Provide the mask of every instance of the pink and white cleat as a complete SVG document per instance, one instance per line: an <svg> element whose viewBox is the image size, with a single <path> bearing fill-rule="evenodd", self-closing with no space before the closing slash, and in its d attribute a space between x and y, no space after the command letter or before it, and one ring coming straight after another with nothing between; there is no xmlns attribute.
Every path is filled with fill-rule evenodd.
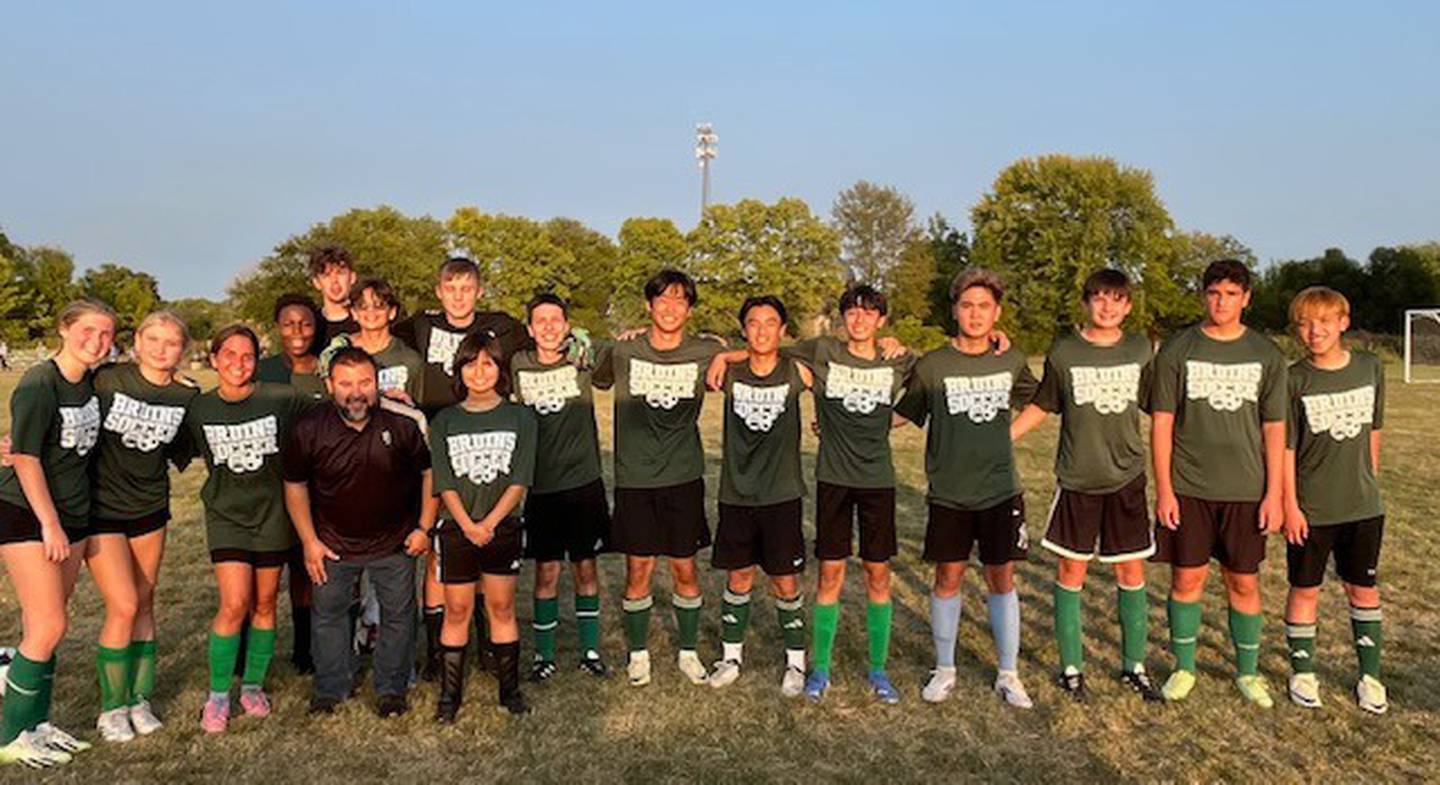
<svg viewBox="0 0 1440 785"><path fill-rule="evenodd" d="M202 711L201 724L202 730L212 734L225 732L227 730L230 711L230 702L228 696L211 696L206 702Z"/></svg>

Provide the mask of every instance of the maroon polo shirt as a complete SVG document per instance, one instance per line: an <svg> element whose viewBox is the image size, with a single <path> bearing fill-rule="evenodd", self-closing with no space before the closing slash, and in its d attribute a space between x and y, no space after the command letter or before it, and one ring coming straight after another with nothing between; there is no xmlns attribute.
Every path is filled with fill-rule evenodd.
<svg viewBox="0 0 1440 785"><path fill-rule="evenodd" d="M311 408L292 428L283 459L284 480L308 485L312 519L319 539L344 559L381 557L400 550L408 533L418 525L423 472L430 468L430 452L415 420L376 407L364 428L357 430L347 424L332 401Z"/></svg>

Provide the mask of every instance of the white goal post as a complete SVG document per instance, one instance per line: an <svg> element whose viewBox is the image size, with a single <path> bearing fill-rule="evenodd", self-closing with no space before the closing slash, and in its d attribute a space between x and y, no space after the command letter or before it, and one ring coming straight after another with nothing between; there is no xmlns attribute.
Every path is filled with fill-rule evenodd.
<svg viewBox="0 0 1440 785"><path fill-rule="evenodd" d="M1440 382L1440 373L1415 373L1417 363L1423 367L1440 365L1440 308L1427 308L1405 310L1403 345L1404 353L1404 382L1409 383Z"/></svg>

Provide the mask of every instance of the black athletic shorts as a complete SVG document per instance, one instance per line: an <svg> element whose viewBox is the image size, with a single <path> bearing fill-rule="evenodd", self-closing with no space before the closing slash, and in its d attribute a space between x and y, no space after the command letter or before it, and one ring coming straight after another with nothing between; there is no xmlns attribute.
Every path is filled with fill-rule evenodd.
<svg viewBox="0 0 1440 785"><path fill-rule="evenodd" d="M484 547L477 547L467 539L458 524L449 520L442 520L431 530L436 557L437 580L442 584L464 584L479 581L482 575L503 576L518 575L524 550L525 531L520 519L512 517L504 520L497 528L492 539Z"/></svg>
<svg viewBox="0 0 1440 785"><path fill-rule="evenodd" d="M1028 536L1025 524L1023 493L989 508L978 510L960 510L931 502L922 558L931 562L967 562L974 547L978 541L980 563L989 566L996 566L1026 559L1028 551Z"/></svg>
<svg viewBox="0 0 1440 785"><path fill-rule="evenodd" d="M91 519L90 531L95 534L122 534L130 538L140 537L158 530L166 526L171 517L168 507L135 519L124 520L95 517Z"/></svg>
<svg viewBox="0 0 1440 785"><path fill-rule="evenodd" d="M1051 508L1046 532L1041 542L1042 546L1068 559L1087 561L1097 557L1104 564L1152 557L1156 548L1145 488L1147 479L1142 473L1125 486L1111 493L1093 494L1058 488Z"/></svg>
<svg viewBox="0 0 1440 785"><path fill-rule="evenodd" d="M791 575L803 572L805 562L802 524L803 510L802 499L797 499L764 506L746 506L719 503L719 521L712 553L712 565L718 569L734 570L758 565L770 576Z"/></svg>
<svg viewBox="0 0 1440 785"><path fill-rule="evenodd" d="M1377 582L1377 571L1383 532L1384 516L1333 525L1311 526L1304 544L1298 546L1287 543L1288 578L1290 586L1298 588L1310 588L1322 585L1327 561L1333 552L1337 575L1347 584L1364 587L1374 587Z"/></svg>
<svg viewBox="0 0 1440 785"><path fill-rule="evenodd" d="M711 534L705 516L704 487L703 478L681 484L657 488L615 488L615 505L611 544L613 550L633 556L665 556L675 558L689 558L712 543Z"/></svg>
<svg viewBox="0 0 1440 785"><path fill-rule="evenodd" d="M1179 495L1180 527L1174 532L1157 522L1155 526L1156 552L1151 560L1177 567L1204 567L1213 558L1229 571L1238 574L1256 574L1265 557L1266 533L1259 528L1259 502L1212 501Z"/></svg>
<svg viewBox="0 0 1440 785"><path fill-rule="evenodd" d="M40 522L30 509L0 500L0 544L7 544L32 541L43 542ZM84 541L89 533L89 529L83 526L75 527L67 526L62 523L62 529L71 545Z"/></svg>
<svg viewBox="0 0 1440 785"><path fill-rule="evenodd" d="M597 479L591 483L572 489L550 493L528 495L524 509L526 537L525 557L541 562L561 561L567 557L572 563L592 559L609 549L611 522L608 499L602 479Z"/></svg>
<svg viewBox="0 0 1440 785"><path fill-rule="evenodd" d="M816 481L816 528L815 557L822 560L843 560L853 555L852 538L854 524L858 524L860 544L859 553L861 560L869 562L887 562L897 553L895 488L853 488Z"/></svg>
<svg viewBox="0 0 1440 785"><path fill-rule="evenodd" d="M308 574L304 567L303 549L299 546L280 551L254 551L237 548L223 548L210 550L211 563L240 562L248 564L255 568L272 568L290 565L296 574L305 576L308 582Z"/></svg>

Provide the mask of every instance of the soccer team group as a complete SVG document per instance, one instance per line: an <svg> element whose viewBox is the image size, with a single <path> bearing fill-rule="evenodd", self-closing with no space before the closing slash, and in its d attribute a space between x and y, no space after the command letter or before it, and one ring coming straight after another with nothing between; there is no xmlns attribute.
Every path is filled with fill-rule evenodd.
<svg viewBox="0 0 1440 785"><path fill-rule="evenodd" d="M838 300L844 333L786 344L787 310L776 296L749 297L737 313L744 349L686 330L698 291L685 273L663 269L644 284L650 326L603 342L570 325L565 301L544 293L528 304L525 321L476 308L484 289L475 263L451 258L438 271L439 309L400 319L400 301L383 279L358 279L351 255L334 245L312 253L309 271L323 303L287 294L274 307L280 351L261 359L261 340L244 324L220 329L208 348L219 386L204 393L178 371L190 337L176 314L157 311L136 329L132 361L108 364L117 321L105 303L78 300L59 314L60 351L25 374L11 397L11 444L0 478L0 554L23 611L23 636L5 680L0 761L55 766L89 746L49 722L55 655L81 564L87 563L106 606L96 659L101 696L100 737L119 743L162 727L150 704L156 677L155 591L169 517L169 468L202 459L209 472L200 496L220 603L209 631L210 690L200 720L208 733L227 729L235 676L244 715L268 715L265 679L274 652L280 575L288 569L297 667L316 673L310 711L328 714L352 694L359 664L351 640L367 638L380 716L403 714L415 678L439 681L436 719L453 722L461 705L470 633L508 711L525 714L514 598L522 559L535 560L532 683L555 675L561 568L571 562L580 670L603 678L596 556L612 551L626 558L622 616L629 684L649 684L653 573L661 556L670 566L679 672L692 683L722 689L741 677L757 567L767 576L785 649L782 694L822 702L828 690L847 559L858 554L865 576L869 691L884 704L902 700L887 674L892 618L890 561L897 553L893 427L925 428L928 517L922 556L935 567L929 612L936 662L920 697L940 703L954 691L963 574L978 550L998 666L993 690L1012 707L1032 706L1018 670L1020 611L1014 569L1030 545L1012 444L1052 414L1060 415L1056 486L1040 544L1059 558L1053 605L1060 689L1086 700L1081 591L1090 561L1114 565L1124 687L1145 701L1181 701L1194 689L1203 592L1213 559L1225 582L1239 693L1258 707L1274 703L1256 667L1263 638L1259 572L1268 534L1285 531L1290 590L1284 615L1294 703L1321 706L1315 663L1318 591L1332 557L1348 598L1360 673L1353 694L1364 711L1385 712L1377 567L1384 516L1376 480L1384 399L1381 361L1344 345L1350 306L1340 293L1318 286L1297 295L1289 313L1307 357L1289 365L1275 343L1242 323L1252 278L1243 263L1218 260L1203 272L1204 319L1161 345L1126 330L1131 283L1116 269L1094 271L1079 293L1087 321L1053 341L1040 379L995 327L1006 299L1002 280L983 269L965 269L950 286L958 335L920 358L883 332L889 309L880 290L854 284ZM800 395L813 394L819 445L813 498L818 581L811 613L804 613ZM1171 565L1167 612L1174 668L1158 688L1146 672L1148 609L1144 571L1147 560ZM707 524L700 416L707 389L725 393L717 528ZM727 579L721 603L721 657L708 668L698 653L703 599L696 556L705 548ZM614 515L602 479L592 388L614 390ZM1146 497L1147 464L1156 479L1153 505ZM425 651L416 664L417 624L423 624Z"/></svg>

